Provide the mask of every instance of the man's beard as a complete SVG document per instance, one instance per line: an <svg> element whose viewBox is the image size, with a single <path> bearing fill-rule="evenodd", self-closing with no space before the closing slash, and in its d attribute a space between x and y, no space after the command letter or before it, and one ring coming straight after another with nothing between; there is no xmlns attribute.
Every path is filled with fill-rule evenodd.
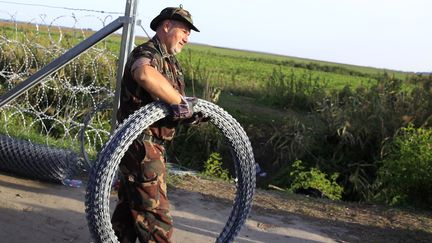
<svg viewBox="0 0 432 243"><path fill-rule="evenodd" d="M180 53L182 49L183 48L178 48L177 45L173 47L170 49L172 55L176 55Z"/></svg>
<svg viewBox="0 0 432 243"><path fill-rule="evenodd" d="M180 53L182 49L181 45L179 48L179 44L178 42L172 46L169 50L169 51L171 55L176 55ZM175 34L174 29L175 28L170 28L172 29L169 29L167 34L168 36L168 38Z"/></svg>

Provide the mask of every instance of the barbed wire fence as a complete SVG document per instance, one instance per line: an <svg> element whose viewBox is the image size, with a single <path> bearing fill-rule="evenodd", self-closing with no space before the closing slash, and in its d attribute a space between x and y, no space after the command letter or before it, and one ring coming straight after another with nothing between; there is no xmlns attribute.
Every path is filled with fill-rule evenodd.
<svg viewBox="0 0 432 243"><path fill-rule="evenodd" d="M109 111L109 104L117 104L119 91L118 82L125 59L125 54L133 44L135 19L129 14L136 11L136 2L127 1L126 9L128 20L120 20L109 28L101 30L104 34L94 38L91 31L85 28L80 28L80 19L74 15L58 17L47 23L46 18L41 17L42 23L25 23L16 21L13 15L0 23L0 170L6 170L26 176L45 180L58 181L70 186L80 186L81 180L69 180L77 168L85 169L85 165L78 155L81 151L82 157L88 162L87 151L93 151L95 155L100 149L104 148L91 170L89 183L86 193L86 212L90 230L96 242L118 241L110 226L109 205L109 197L119 161L124 151L145 127L169 114L168 108L159 108L159 112L145 109L154 103L143 107L144 113L135 113L110 136L115 110ZM228 141L233 158L236 177L236 194L232 210L223 229L216 242L233 242L251 210L253 193L255 189L255 164L251 145L246 134L237 121L222 109L209 102L201 101L197 105L204 114L208 114L213 124L218 127ZM98 43L59 69L64 60L57 61L59 57L65 57L69 62L80 48L74 49L77 44L85 50L90 43L94 43L107 32L116 29L120 22L125 30L121 39L115 36ZM72 27L61 27L59 23L62 18L70 18L74 21ZM44 81L29 89L27 85L32 85L43 78ZM104 27L108 18L98 18ZM50 74L44 78L40 72ZM54 63L52 69L44 69ZM92 36L87 43L88 34ZM27 90L20 96L21 90ZM161 115L153 121L153 117Z"/></svg>
<svg viewBox="0 0 432 243"><path fill-rule="evenodd" d="M0 108L0 134L38 144L62 148L67 148L79 154L81 143L85 143L87 151L93 156L108 139L111 129L110 118L111 114L110 107L105 106L104 110L100 112L93 112L104 104L113 102L115 87L120 38L113 36L92 47L55 73L45 78L43 82L32 88L8 104ZM60 56L77 43L87 38L94 32L83 26L91 18L103 27L114 18L110 15L104 17L88 15L81 19L77 18L74 14L60 16L48 21L45 15L41 16L39 20L24 22L17 21L14 15L2 11L0 15L0 67L0 95L2 95L33 74L54 59ZM59 23L66 19L74 24L70 27L62 27ZM85 119L90 112L94 116L90 119ZM86 128L80 138L80 130Z"/></svg>

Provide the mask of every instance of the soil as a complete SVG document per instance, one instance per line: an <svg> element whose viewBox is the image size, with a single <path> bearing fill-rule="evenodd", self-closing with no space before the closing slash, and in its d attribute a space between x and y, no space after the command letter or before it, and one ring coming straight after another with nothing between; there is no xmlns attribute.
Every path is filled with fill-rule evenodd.
<svg viewBox="0 0 432 243"><path fill-rule="evenodd" d="M432 212L416 211L366 204L337 202L275 191L256 190L253 209L235 242L242 242L418 242L432 242ZM61 185L36 181L0 173L0 242L92 242L87 226L84 203L85 183L79 189ZM231 210L235 189L235 184L216 180L205 179L192 175L170 177L169 193L175 225L173 242L214 242L224 225ZM110 202L112 208L115 204L116 198L114 194Z"/></svg>
<svg viewBox="0 0 432 243"><path fill-rule="evenodd" d="M258 189L255 194L252 215L259 215L269 217L282 217L289 228L292 219L299 220L320 231L325 236L336 242L432 242L432 212L397 208L373 204L340 202L277 191L262 190ZM200 193L208 198L228 204L232 202L235 191L235 185L217 180L204 179L194 176L180 177L175 182L176 188Z"/></svg>

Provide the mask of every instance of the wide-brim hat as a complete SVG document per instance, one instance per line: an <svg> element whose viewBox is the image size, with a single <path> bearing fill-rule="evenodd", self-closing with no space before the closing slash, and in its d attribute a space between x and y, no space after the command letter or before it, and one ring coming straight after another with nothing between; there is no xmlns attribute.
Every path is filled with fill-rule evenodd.
<svg viewBox="0 0 432 243"><path fill-rule="evenodd" d="M186 10L181 7L167 7L160 12L160 14L153 19L150 24L151 29L155 31L159 25L163 20L170 19L174 20L181 21L189 25L190 28L195 31L200 32L194 25L193 22L191 14Z"/></svg>

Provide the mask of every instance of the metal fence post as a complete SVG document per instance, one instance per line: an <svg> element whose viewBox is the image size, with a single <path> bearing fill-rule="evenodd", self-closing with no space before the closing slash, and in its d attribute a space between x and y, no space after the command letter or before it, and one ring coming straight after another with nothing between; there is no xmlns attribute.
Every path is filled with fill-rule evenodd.
<svg viewBox="0 0 432 243"><path fill-rule="evenodd" d="M134 47L135 33L134 31L136 23L136 15L138 3L139 0L126 0L125 18L126 20L123 25L121 44L120 53L118 63L116 79L115 96L114 98L113 109L111 120L111 131L114 131L117 125L117 121L116 117L119 106L119 98L121 91L121 81L128 56Z"/></svg>

